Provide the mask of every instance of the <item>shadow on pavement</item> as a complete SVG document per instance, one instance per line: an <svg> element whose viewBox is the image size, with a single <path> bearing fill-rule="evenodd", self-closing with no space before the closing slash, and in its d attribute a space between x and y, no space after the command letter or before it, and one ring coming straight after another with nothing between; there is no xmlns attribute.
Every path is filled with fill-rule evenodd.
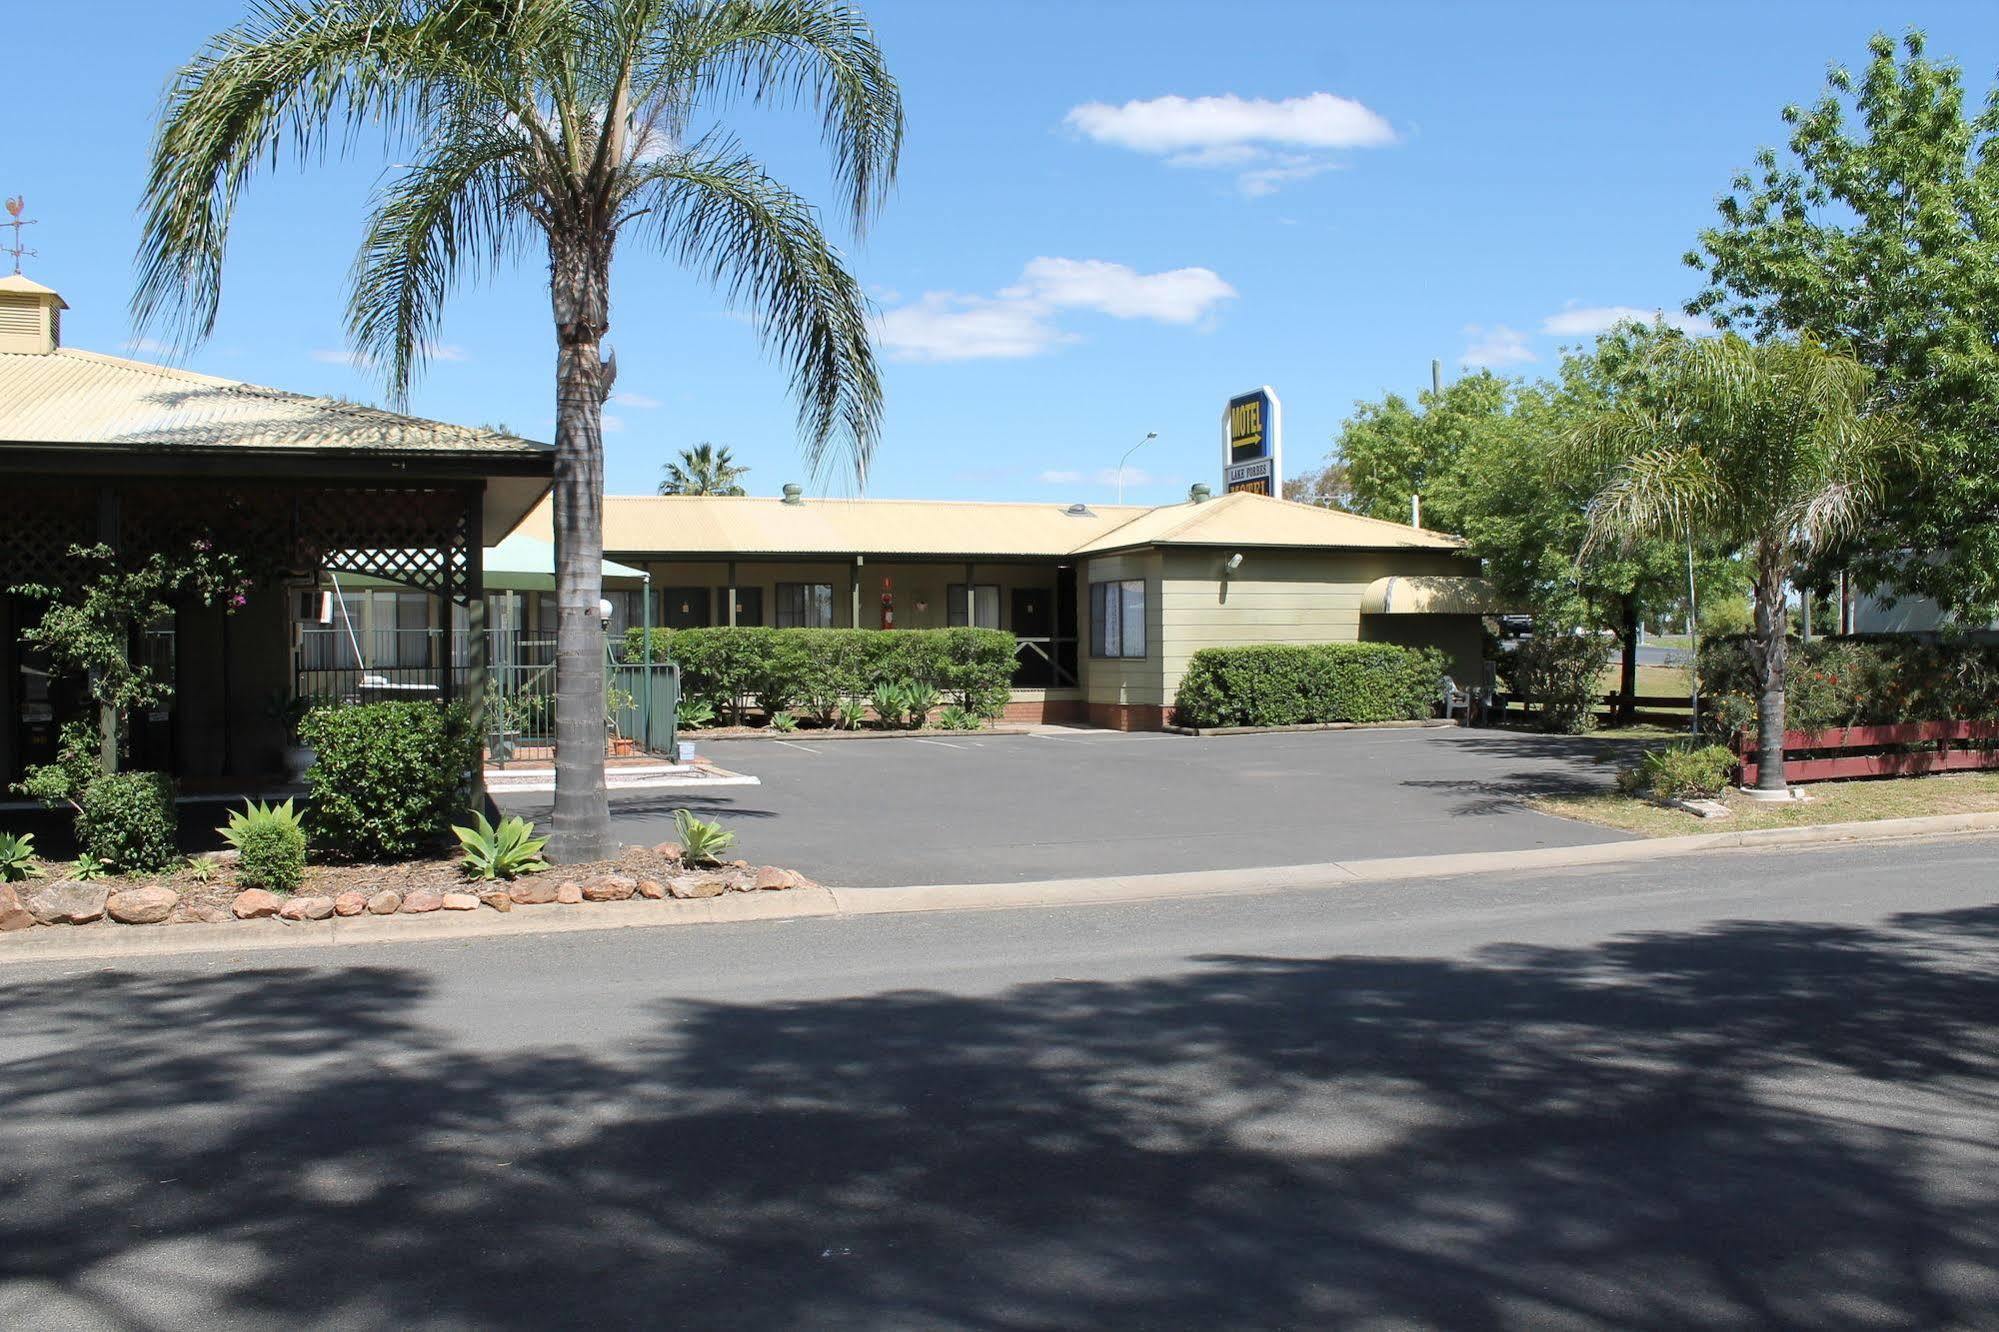
<svg viewBox="0 0 1999 1332"><path fill-rule="evenodd" d="M1744 924L1575 950L1508 947L1463 960L1215 956L1137 983L1042 983L983 998L910 991L815 1003L660 1003L615 1057L548 1048L478 1053L453 1039L418 973L395 968L150 976L103 973L0 988L1 1321L86 1322L776 1326L1341 1326L1372 1317L1457 1326L1932 1326L1986 1321L1999 1288L1995 1062L1999 1054L1999 909L1900 918L1877 928Z"/></svg>

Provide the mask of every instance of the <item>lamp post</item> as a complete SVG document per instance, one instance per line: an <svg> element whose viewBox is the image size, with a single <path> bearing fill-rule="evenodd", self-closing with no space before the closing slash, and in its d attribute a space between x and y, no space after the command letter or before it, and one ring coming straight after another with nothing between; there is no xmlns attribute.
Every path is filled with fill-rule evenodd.
<svg viewBox="0 0 1999 1332"><path fill-rule="evenodd" d="M1117 490L1117 504L1122 505L1122 490L1124 477L1125 465L1129 458L1134 453L1146 443L1157 437L1157 432L1148 431L1144 437L1125 452L1118 465L1116 482Z"/></svg>

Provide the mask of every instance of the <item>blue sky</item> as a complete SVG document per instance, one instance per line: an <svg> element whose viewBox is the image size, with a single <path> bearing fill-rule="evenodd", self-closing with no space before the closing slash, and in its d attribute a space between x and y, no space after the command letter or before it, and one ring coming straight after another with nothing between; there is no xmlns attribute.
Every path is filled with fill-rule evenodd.
<svg viewBox="0 0 1999 1332"><path fill-rule="evenodd" d="M1676 4L994 3L885 0L866 6L906 96L909 131L897 195L865 241L842 240L881 309L888 412L868 493L890 496L1108 501L1116 459L1148 430L1159 434L1133 458L1126 498L1164 503L1220 473L1220 409L1230 393L1268 382L1283 396L1288 471L1320 458L1354 400L1427 386L1430 359L1539 374L1617 307L1673 310L1694 288L1680 257L1713 214L1713 198L1760 145L1782 141L1781 106L1818 96L1829 60L1860 64L1870 32L1921 26L1981 95L1999 68L1999 8L1988 4ZM126 345L137 202L159 91L174 66L242 11L227 0L126 3L26 4L9 16L11 62L0 192L28 197L30 274L65 293L69 344L114 352ZM606 447L611 491L649 491L672 452L705 438L734 448L758 494L804 477L783 371L705 286L634 247L620 256L611 336L622 370ZM196 369L286 388L378 400L381 389L342 357L342 289L369 191L385 162L368 143L352 161L260 178L238 216L217 335L185 362ZM553 360L543 273L530 267L456 295L435 362L412 400L417 413L551 436ZM830 204L815 128L802 114L724 114L783 180Z"/></svg>

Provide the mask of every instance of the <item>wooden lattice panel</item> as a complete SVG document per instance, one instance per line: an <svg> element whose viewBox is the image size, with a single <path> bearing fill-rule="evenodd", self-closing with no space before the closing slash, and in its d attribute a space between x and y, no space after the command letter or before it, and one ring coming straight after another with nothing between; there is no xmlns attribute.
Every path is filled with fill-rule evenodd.
<svg viewBox="0 0 1999 1332"><path fill-rule="evenodd" d="M111 483L118 500L120 550L129 556L184 548L204 538L237 557L252 578L311 577L323 569L380 577L466 604L472 507L478 499L459 489L267 485L244 482L146 482L128 480ZM0 587L26 581L66 582L76 575L69 548L98 540L99 489L95 484L29 485L10 487L0 507Z"/></svg>
<svg viewBox="0 0 1999 1332"><path fill-rule="evenodd" d="M65 586L77 580L78 567L69 554L73 546L94 544L98 538L96 490L23 483L6 485L4 501L0 501L0 589L29 581Z"/></svg>

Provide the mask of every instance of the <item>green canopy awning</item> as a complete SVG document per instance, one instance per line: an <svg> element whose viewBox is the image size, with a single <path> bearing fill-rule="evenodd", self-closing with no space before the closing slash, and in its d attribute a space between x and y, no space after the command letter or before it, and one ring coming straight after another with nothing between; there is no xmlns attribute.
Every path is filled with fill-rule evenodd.
<svg viewBox="0 0 1999 1332"><path fill-rule="evenodd" d="M483 581L486 592L511 591L555 591L553 543L529 535L515 534L483 552ZM645 571L604 559L601 567L604 587L642 587L648 578ZM390 580L355 574L340 574L337 579L343 586L362 588L400 586Z"/></svg>
<svg viewBox="0 0 1999 1332"><path fill-rule="evenodd" d="M488 590L554 591L555 552L552 543L527 534L515 533L484 552L484 582ZM635 587L643 584L648 576L644 571L605 559L601 564L604 585Z"/></svg>

